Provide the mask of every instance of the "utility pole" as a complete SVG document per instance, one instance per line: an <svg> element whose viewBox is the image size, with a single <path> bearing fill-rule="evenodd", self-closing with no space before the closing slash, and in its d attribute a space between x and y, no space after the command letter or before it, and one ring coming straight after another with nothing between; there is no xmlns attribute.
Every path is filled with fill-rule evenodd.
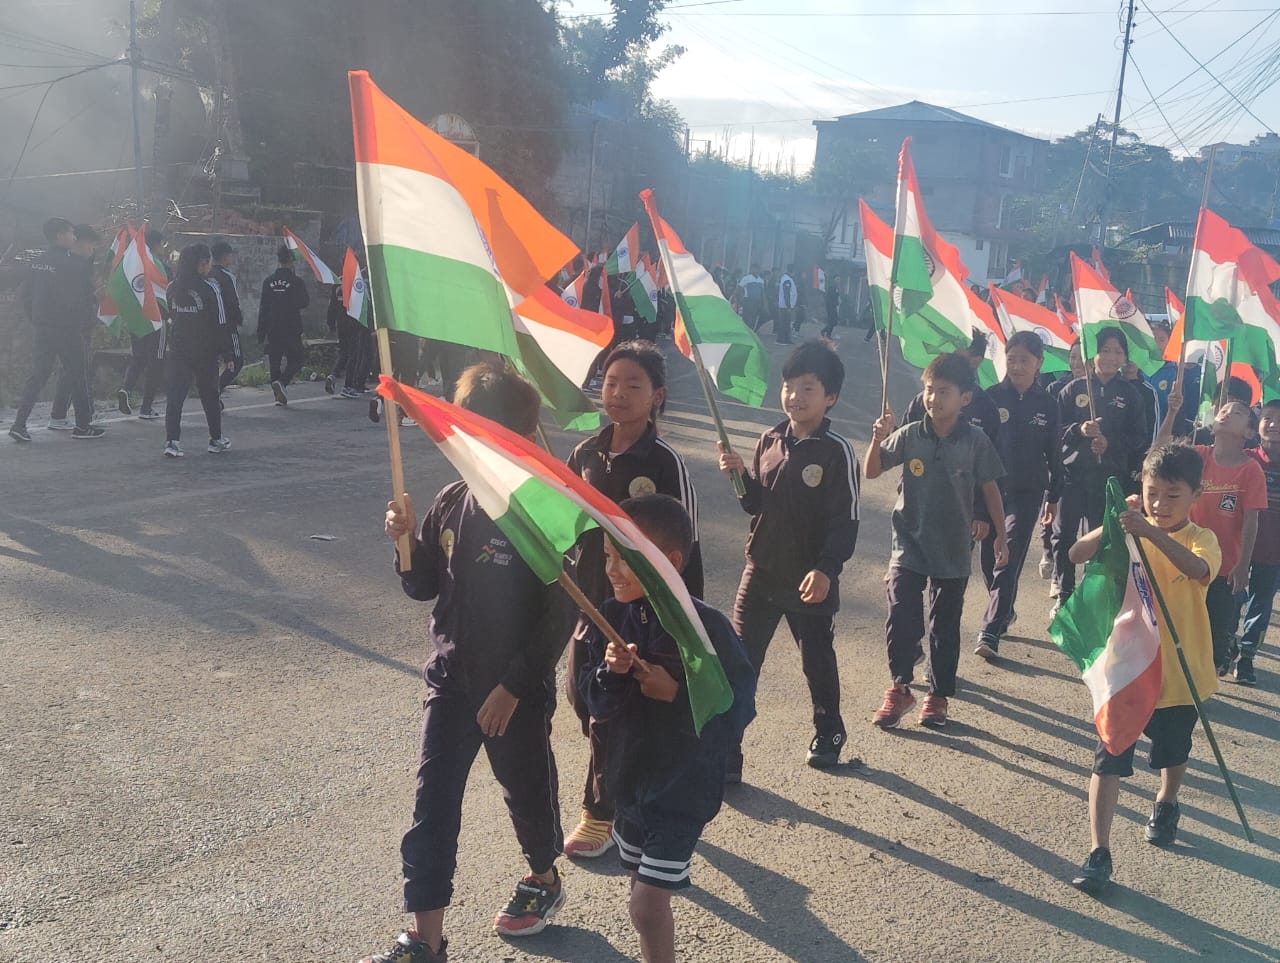
<svg viewBox="0 0 1280 963"><path fill-rule="evenodd" d="M138 42L136 0L130 0L129 9L130 42L129 49L129 60L131 67L131 87L133 122L133 150L134 154L137 221L140 227L144 219L146 201L142 157L141 134L141 97L139 73L141 66L141 49Z"/></svg>
<svg viewBox="0 0 1280 963"><path fill-rule="evenodd" d="M1102 205L1100 211L1097 241L1100 248L1105 248L1106 228L1112 194L1111 180L1113 159L1117 144L1122 106L1125 76L1133 26L1136 0L1128 0L1126 23L1122 52L1122 60L1119 77L1116 103L1111 134L1110 148L1107 159L1106 176Z"/></svg>
<svg viewBox="0 0 1280 963"><path fill-rule="evenodd" d="M1211 188L1214 166L1218 145L1215 144L1210 147L1209 154L1200 203L1201 208L1207 207Z"/></svg>

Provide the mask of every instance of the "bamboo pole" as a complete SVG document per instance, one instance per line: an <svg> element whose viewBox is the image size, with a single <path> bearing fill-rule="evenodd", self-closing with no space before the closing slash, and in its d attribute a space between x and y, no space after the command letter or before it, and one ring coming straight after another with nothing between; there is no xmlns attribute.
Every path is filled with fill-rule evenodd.
<svg viewBox="0 0 1280 963"><path fill-rule="evenodd" d="M399 503L405 491L405 485L399 434L399 423L395 401L388 399L384 405L384 419L387 431L393 490L393 499ZM384 375L390 378L394 377L390 350L389 331L384 327L376 327L376 337L378 346L380 367ZM411 571L411 559L412 543L411 536L407 533L397 540L397 550L401 572Z"/></svg>
<svg viewBox="0 0 1280 963"><path fill-rule="evenodd" d="M1150 562L1140 538L1133 538L1149 584L1159 606L1167 628L1206 737L1211 747L1240 820L1246 840L1251 843L1256 842L1216 739L1204 710L1204 706L1196 687L1172 618L1151 568Z"/></svg>
<svg viewBox="0 0 1280 963"><path fill-rule="evenodd" d="M888 378L890 365L893 328L893 322L896 312L896 303L895 292L900 292L900 289L891 288L890 295L888 316L881 351L882 387L881 400L881 415L888 411ZM877 332L877 340L881 333Z"/></svg>

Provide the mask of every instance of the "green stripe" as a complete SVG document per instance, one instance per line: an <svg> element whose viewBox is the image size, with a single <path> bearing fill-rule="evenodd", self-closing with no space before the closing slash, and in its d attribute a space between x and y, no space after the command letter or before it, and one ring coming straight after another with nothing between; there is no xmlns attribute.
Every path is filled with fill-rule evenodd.
<svg viewBox="0 0 1280 963"><path fill-rule="evenodd" d="M1114 327L1119 329L1125 334L1128 345L1128 357L1144 374L1151 375L1165 364L1162 352L1153 338L1127 322L1110 319L1105 321L1082 324L1082 352L1087 359L1097 355L1096 339L1098 331L1106 327Z"/></svg>
<svg viewBox="0 0 1280 963"><path fill-rule="evenodd" d="M891 278L893 286L902 289L901 309L904 315L913 315L932 297L933 291L930 272L924 249L919 238L912 236L897 236Z"/></svg>
<svg viewBox="0 0 1280 963"><path fill-rule="evenodd" d="M1235 307L1223 297L1209 302L1198 296L1191 296L1186 299L1184 319L1184 340L1220 340L1233 338L1243 330L1244 323Z"/></svg>
<svg viewBox="0 0 1280 963"><path fill-rule="evenodd" d="M519 353L513 360L519 371L536 387L561 428L568 430L594 431L600 428L600 417L597 405L552 362L532 336L518 331L516 337Z"/></svg>
<svg viewBox="0 0 1280 963"><path fill-rule="evenodd" d="M655 305L650 300L648 294L640 280L638 275L630 275L629 292L637 312L649 323L655 323L657 318Z"/></svg>
<svg viewBox="0 0 1280 963"><path fill-rule="evenodd" d="M121 329L136 337L147 337L157 330L154 324L144 316L141 305L124 270L122 261L108 278L107 290L116 306L118 315L112 327L118 333Z"/></svg>
<svg viewBox="0 0 1280 963"><path fill-rule="evenodd" d="M759 407L763 401L768 387L768 361L762 346L754 332L750 330L725 299L714 295L687 296L677 292L676 297L690 340L699 345L714 344L732 345L717 371L717 387L725 394L754 407Z"/></svg>
<svg viewBox="0 0 1280 963"><path fill-rule="evenodd" d="M377 324L395 330L515 357L517 352L510 307L503 287L493 272L464 262L393 245L377 245L368 248L370 278Z"/></svg>

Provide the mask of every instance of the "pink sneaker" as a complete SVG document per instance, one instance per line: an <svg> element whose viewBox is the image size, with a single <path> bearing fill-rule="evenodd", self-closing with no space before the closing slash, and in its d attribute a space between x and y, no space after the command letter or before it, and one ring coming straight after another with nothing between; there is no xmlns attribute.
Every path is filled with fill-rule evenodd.
<svg viewBox="0 0 1280 963"><path fill-rule="evenodd" d="M941 729L945 727L947 721L948 705L948 698L930 693L925 696L919 719L920 725L934 729Z"/></svg>
<svg viewBox="0 0 1280 963"><path fill-rule="evenodd" d="M885 729L896 727L904 715L910 711L916 701L914 695L908 690L900 690L895 686L891 686L886 690L884 704L873 714L873 725Z"/></svg>

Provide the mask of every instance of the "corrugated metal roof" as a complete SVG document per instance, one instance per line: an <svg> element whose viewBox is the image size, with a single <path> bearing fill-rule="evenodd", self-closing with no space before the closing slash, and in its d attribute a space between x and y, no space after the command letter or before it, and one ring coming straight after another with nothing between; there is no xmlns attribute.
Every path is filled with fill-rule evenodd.
<svg viewBox="0 0 1280 963"><path fill-rule="evenodd" d="M1037 139L1013 130L969 116L953 109L914 100L904 104L838 116L837 121L850 120L878 120L920 123L955 123L975 126L1031 139Z"/></svg>
<svg viewBox="0 0 1280 963"><path fill-rule="evenodd" d="M1141 240L1150 243L1192 243L1194 239L1195 226L1194 222L1165 222L1147 226L1133 232L1127 236L1126 240ZM1266 227L1239 227L1251 244L1261 247L1280 247L1280 230Z"/></svg>

